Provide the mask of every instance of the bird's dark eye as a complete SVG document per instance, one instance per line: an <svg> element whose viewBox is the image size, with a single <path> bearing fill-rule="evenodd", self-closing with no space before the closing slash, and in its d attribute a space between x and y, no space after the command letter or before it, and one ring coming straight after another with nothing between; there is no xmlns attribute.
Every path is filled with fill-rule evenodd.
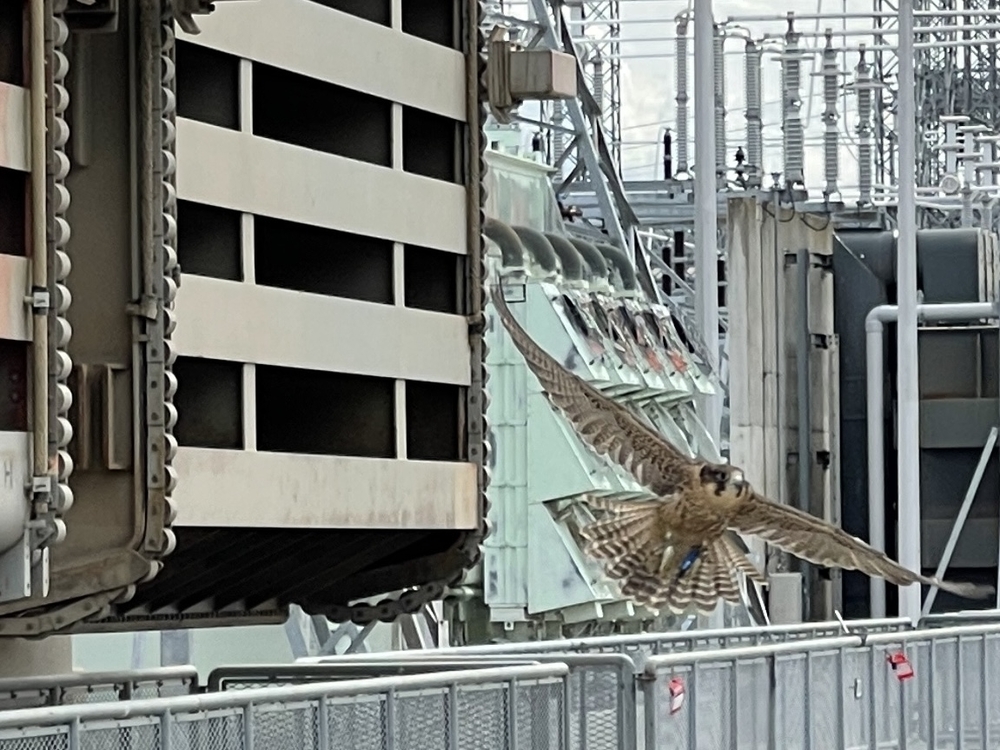
<svg viewBox="0 0 1000 750"><path fill-rule="evenodd" d="M729 471L724 467L706 465L701 471L702 482L722 484L727 482L729 478Z"/></svg>

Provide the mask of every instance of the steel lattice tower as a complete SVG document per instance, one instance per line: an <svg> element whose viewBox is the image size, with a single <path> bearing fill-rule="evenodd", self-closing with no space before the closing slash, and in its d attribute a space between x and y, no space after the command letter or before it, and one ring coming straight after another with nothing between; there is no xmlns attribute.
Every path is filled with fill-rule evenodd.
<svg viewBox="0 0 1000 750"><path fill-rule="evenodd" d="M916 9L924 13L942 12L940 16L920 15L917 22L918 27L940 28L940 32L926 31L916 36L917 45L940 43L937 47L918 47L916 58L918 137L917 179L920 186L938 186L944 174L945 158L938 146L941 140L943 117L961 115L969 116L971 124L981 124L995 131L1000 125L1000 75L997 71L997 26L1000 16L961 15L962 11L995 11L1000 9L1000 0L916 0ZM887 186L895 183L895 84L898 65L895 51L877 50L874 56L875 79L885 84L875 98L875 181ZM873 0L876 28L895 32L896 20L889 15L898 12L898 0ZM876 46L895 46L895 33L876 39ZM937 223L927 212L923 212L925 223Z"/></svg>
<svg viewBox="0 0 1000 750"><path fill-rule="evenodd" d="M574 20L585 20L587 25L572 28L574 37L586 36L594 42L584 45L578 45L578 51L583 61L587 83L602 111L602 124L609 139L614 163L620 167L621 123L621 79L620 42L620 0L580 0L566 3Z"/></svg>

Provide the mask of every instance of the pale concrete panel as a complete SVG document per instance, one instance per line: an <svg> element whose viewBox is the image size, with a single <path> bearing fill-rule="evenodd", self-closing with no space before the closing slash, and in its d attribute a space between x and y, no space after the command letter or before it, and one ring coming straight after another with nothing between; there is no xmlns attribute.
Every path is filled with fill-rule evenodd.
<svg viewBox="0 0 1000 750"><path fill-rule="evenodd" d="M26 341L31 339L31 330L25 298L28 291L29 275L29 263L27 258L0 254L0 306L0 339Z"/></svg>
<svg viewBox="0 0 1000 750"><path fill-rule="evenodd" d="M202 277L184 275L176 300L177 328L172 338L180 355L412 380L468 385L471 379L471 356L465 317Z"/></svg>
<svg viewBox="0 0 1000 750"><path fill-rule="evenodd" d="M178 196L183 199L359 234L464 254L467 247L466 188L453 184L221 128L182 118L177 119Z"/></svg>
<svg viewBox="0 0 1000 750"><path fill-rule="evenodd" d="M477 468L470 463L420 461L219 450L181 447L174 462L179 476L177 526L238 526L274 528L472 529L478 526Z"/></svg>
<svg viewBox="0 0 1000 750"><path fill-rule="evenodd" d="M0 167L23 171L30 171L30 120L29 103L30 95L28 89L0 81Z"/></svg>
<svg viewBox="0 0 1000 750"><path fill-rule="evenodd" d="M267 0L263 2L220 3L213 14L197 19L203 33L194 36L178 31L179 38L251 60L257 61L464 122L466 118L466 64L462 53L306 0Z"/></svg>
<svg viewBox="0 0 1000 750"><path fill-rule="evenodd" d="M72 636L52 636L41 640L32 640L17 638L0 638L0 678L31 677L50 675L61 675L73 673Z"/></svg>

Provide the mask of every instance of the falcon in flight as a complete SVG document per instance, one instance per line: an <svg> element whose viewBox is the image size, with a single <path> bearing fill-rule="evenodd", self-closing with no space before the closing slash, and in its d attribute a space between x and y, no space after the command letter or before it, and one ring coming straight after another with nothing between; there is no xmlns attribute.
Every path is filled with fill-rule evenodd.
<svg viewBox="0 0 1000 750"><path fill-rule="evenodd" d="M820 566L859 571L900 586L921 582L967 598L986 598L994 592L993 586L948 582L914 573L844 530L791 506L776 503L756 493L739 468L687 457L628 409L567 370L538 346L511 314L498 282L491 284L492 301L504 325L552 405L562 412L582 439L596 452L622 466L657 498L643 501L600 501L609 516L581 528L586 553L604 563L609 576L619 581L624 596L653 610L712 612L720 599L738 604L741 600L736 571L761 584L767 580L747 558L737 533L757 536L776 547Z"/></svg>

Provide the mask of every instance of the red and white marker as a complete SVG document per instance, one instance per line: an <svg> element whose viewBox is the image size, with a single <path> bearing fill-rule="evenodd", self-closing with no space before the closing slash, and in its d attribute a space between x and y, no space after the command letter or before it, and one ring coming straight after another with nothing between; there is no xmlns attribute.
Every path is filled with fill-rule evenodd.
<svg viewBox="0 0 1000 750"><path fill-rule="evenodd" d="M670 714L672 715L680 711L683 705L685 696L685 687L682 679L678 677L672 677L668 684L668 689L670 697Z"/></svg>
<svg viewBox="0 0 1000 750"><path fill-rule="evenodd" d="M902 682L914 676L914 670L904 652L901 651L888 655L887 660L895 673L898 680Z"/></svg>

